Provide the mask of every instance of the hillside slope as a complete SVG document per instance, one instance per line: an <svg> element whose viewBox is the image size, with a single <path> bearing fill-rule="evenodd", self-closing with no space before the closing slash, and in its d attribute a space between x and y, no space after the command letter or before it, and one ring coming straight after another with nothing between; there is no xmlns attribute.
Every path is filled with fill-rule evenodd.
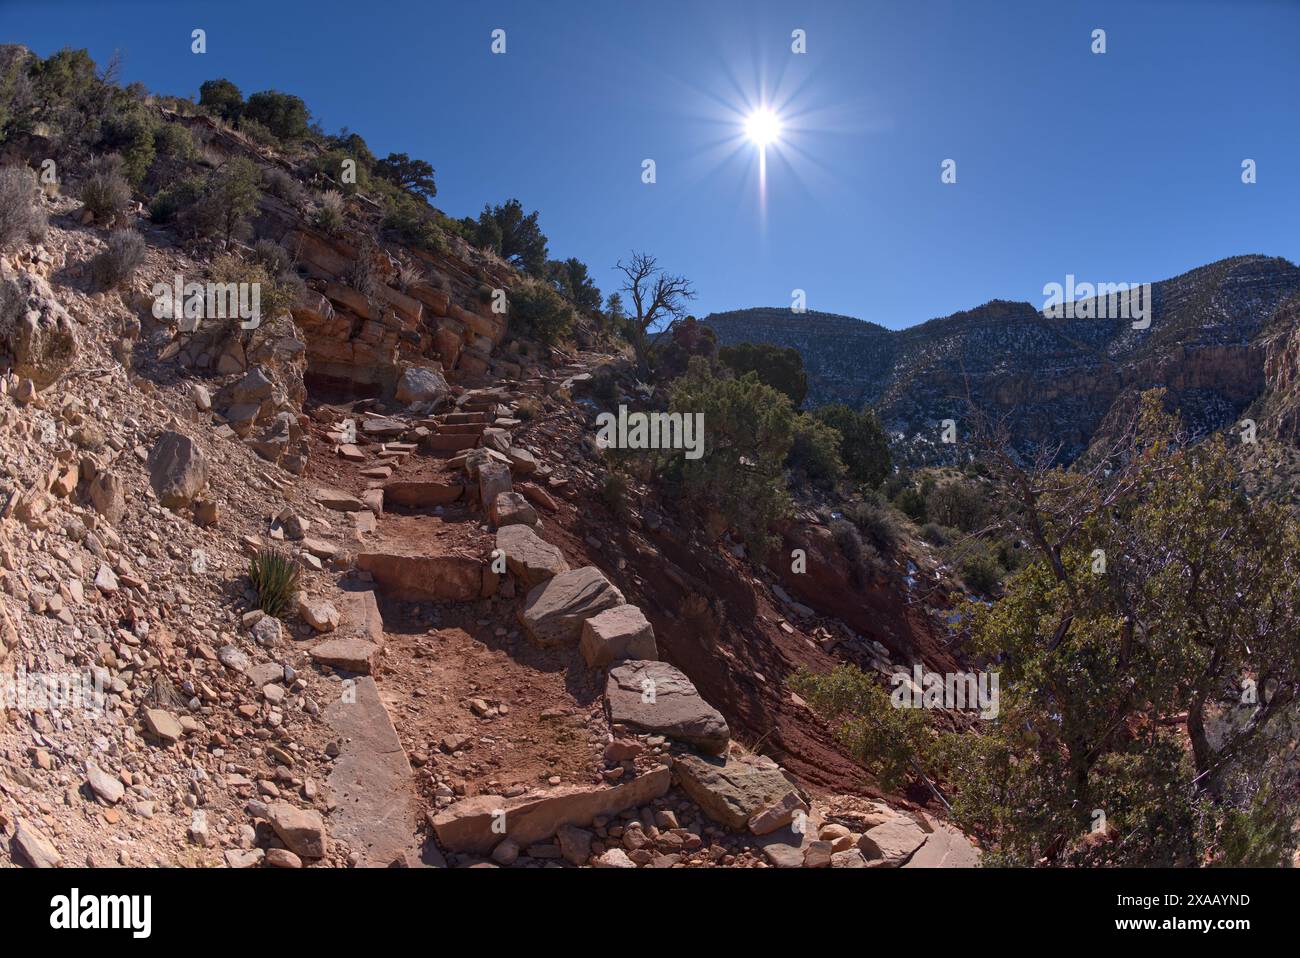
<svg viewBox="0 0 1300 958"><path fill-rule="evenodd" d="M925 461L943 460L943 450L935 445L940 419L963 419L967 397L995 419L1005 417L1015 441L1024 450L1058 447L1067 462L1084 451L1116 402L1146 388L1165 385L1195 435L1227 426L1266 391L1270 368L1269 351L1300 293L1300 268L1281 258L1245 256L1226 259L1152 285L1153 313L1149 330L1135 330L1127 319L1049 319L1031 304L997 301L896 332L847 318L820 314L793 315L787 310L755 309L713 314L705 319L724 344L753 340L798 348L809 373L809 403L872 404L890 430L903 436L902 451Z"/></svg>

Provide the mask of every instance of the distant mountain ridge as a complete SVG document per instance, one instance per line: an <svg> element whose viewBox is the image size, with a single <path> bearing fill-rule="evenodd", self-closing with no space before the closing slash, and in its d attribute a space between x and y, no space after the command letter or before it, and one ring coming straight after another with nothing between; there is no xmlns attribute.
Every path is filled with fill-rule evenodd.
<svg viewBox="0 0 1300 958"><path fill-rule="evenodd" d="M967 395L987 413L1005 418L1020 448L1059 447L1062 459L1070 460L1085 450L1118 402L1146 388L1165 385L1193 432L1207 432L1227 425L1268 394L1270 377L1290 376L1288 365L1277 360L1296 328L1296 304L1300 302L1300 268L1283 258L1249 255L1221 260L1151 285L1152 313L1149 329L1133 329L1129 319L1049 319L1031 303L998 300L898 331L849 317L815 312L796 314L785 308L758 308L710 314L703 319L724 345L748 341L794 347L803 356L809 379L809 404L836 402L875 406L887 428L915 444L922 459L945 458L946 450L932 447L942 418L963 419ZM1261 403L1273 418L1286 417L1274 404Z"/></svg>

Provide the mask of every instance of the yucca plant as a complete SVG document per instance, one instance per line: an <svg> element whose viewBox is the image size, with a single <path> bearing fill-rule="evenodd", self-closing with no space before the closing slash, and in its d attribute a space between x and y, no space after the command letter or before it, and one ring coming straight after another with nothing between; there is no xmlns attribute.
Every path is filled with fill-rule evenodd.
<svg viewBox="0 0 1300 958"><path fill-rule="evenodd" d="M250 562L249 577L258 595L258 607L270 616L279 617L286 608L291 597L298 589L300 570L288 555L275 549L263 549Z"/></svg>

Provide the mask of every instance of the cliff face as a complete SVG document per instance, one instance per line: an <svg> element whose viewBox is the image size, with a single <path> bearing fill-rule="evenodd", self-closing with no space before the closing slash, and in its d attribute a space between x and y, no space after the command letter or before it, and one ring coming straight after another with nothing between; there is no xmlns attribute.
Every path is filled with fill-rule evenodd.
<svg viewBox="0 0 1300 958"><path fill-rule="evenodd" d="M1166 386L1194 434L1227 426L1270 389L1294 381L1294 303L1300 295L1300 268L1280 258L1245 256L1220 261L1153 285L1151 327L1136 331L1129 320L1046 317L1031 304L998 301L896 332L846 317L763 309L714 314L705 319L725 345L750 340L798 348L809 372L809 403L872 404L890 430L903 437L903 458L942 459L943 447L936 446L940 419L964 420L970 400L995 418L1005 418L1020 448L1059 447L1062 460L1080 455L1115 403L1131 393L1156 386Z"/></svg>

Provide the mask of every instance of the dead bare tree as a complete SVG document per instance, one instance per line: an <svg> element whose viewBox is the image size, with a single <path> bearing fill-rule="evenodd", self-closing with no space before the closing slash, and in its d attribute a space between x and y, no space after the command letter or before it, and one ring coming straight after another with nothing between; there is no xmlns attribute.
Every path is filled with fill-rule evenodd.
<svg viewBox="0 0 1300 958"><path fill-rule="evenodd" d="M691 282L684 277L669 274L658 265L656 256L633 251L627 263L620 259L614 266L626 276L621 291L627 294L636 312L629 318L632 325L632 344L637 358L639 374L645 379L649 374L649 330L664 320L676 321L684 315L686 303L695 298L696 294Z"/></svg>

